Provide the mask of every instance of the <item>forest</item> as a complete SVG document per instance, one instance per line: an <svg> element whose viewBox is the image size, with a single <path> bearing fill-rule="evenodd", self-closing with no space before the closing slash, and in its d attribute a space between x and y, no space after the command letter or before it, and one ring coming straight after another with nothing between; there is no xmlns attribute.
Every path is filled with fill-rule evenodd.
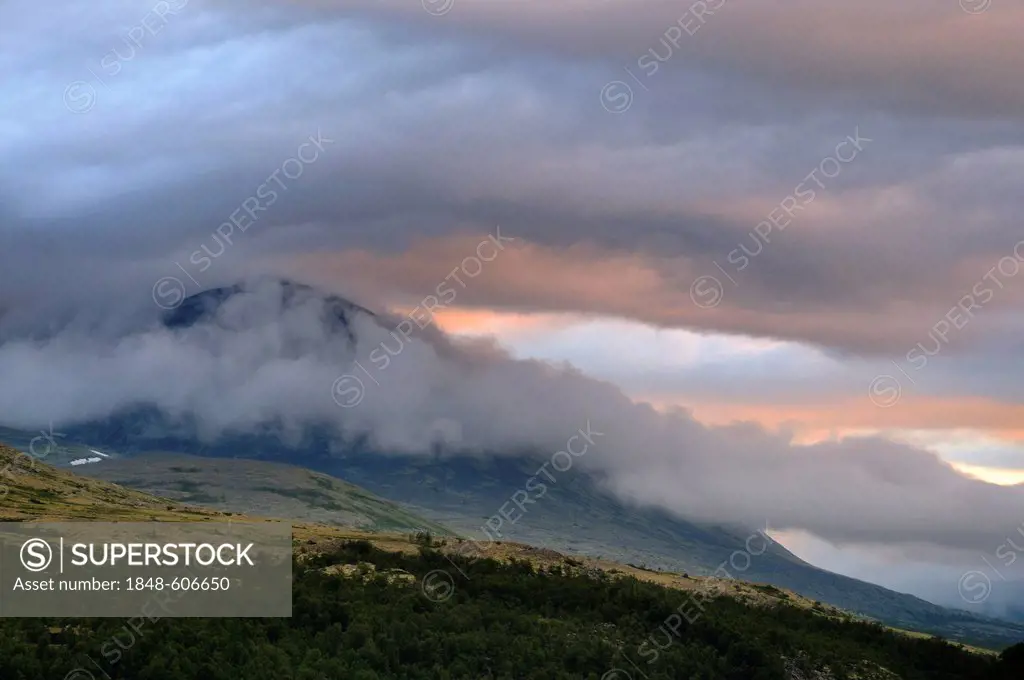
<svg viewBox="0 0 1024 680"><path fill-rule="evenodd" d="M512 679L662 680L670 678L768 680L803 678L1004 679L1024 677L1024 643L1006 650L1001 655L976 653L940 639L906 636L873 623L838 620L795 606L751 607L724 596L706 599L695 617L676 617L688 596L680 591L601 572L581 572L568 565L539 569L529 562L447 557L423 544L417 554L385 553L366 541L347 541L323 552L295 557L292 618L252 619L225 618L144 620L129 627L122 619L0 619L0 678L7 680L61 679L200 680L239 680ZM330 572L331 565L355 565L358 570L347 575Z"/></svg>

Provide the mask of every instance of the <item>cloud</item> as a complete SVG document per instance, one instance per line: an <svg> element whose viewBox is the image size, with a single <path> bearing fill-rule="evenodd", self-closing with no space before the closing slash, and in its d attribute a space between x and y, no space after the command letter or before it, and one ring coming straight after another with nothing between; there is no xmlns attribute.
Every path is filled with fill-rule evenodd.
<svg viewBox="0 0 1024 680"><path fill-rule="evenodd" d="M547 290L511 272L476 293L475 303L494 307L615 314L659 325L802 340L850 352L905 352L1020 240L1021 133L1010 118L1019 105L1020 50L1014 49L1020 8L996 6L978 15L924 1L900 4L724 3L645 84L623 116L600 107L599 88L651 48L663 49L664 32L693 9L666 2L612 2L596 6L464 2L441 18L412 3L298 3L253 9L242 2L177 3L156 22L153 7L108 0L90 13L62 6L67 23L56 26L30 2L5 5L3 39L17 42L4 61L18 77L0 97L0 149L11 161L0 171L5 249L0 291L58 288L64 296L100 280L148 267L152 281L187 266L201 288L259 264L266 271L310 252L414 265L365 294L382 298L384 288L415 296L419 257L429 257L454 239L502 225L533 248L521 262L542 272ZM211 242L212 234L312 134L335 140L277 200L210 273L196 271L188 257ZM850 135L875 139L822 188L806 180ZM755 231L801 183L816 188L816 198L766 238ZM702 310L689 298L694 281L710 274L730 288L715 310ZM995 336L1008 328L991 307L957 342ZM81 80L96 92L92 108L69 112L64 88ZM996 308L1020 303L1010 286L993 302ZM739 272L740 247L760 253ZM550 272L559 257L572 263L568 272ZM61 40L28 39L50 31ZM583 273L607 265L606 276ZM736 288L716 267L728 267Z"/></svg>
<svg viewBox="0 0 1024 680"><path fill-rule="evenodd" d="M419 305L497 224L518 242L458 294L467 309L619 317L657 327L777 339L810 347L844 368L808 376L815 393L861 394L889 358L911 372L915 348L938 347L897 410L881 415L862 400L827 419L927 428L950 416L990 430L1012 426L1020 399L1019 360L1022 178L1020 7L1000 2L974 15L954 1L714 2L686 5L660 0L615 0L605 3L457 0L442 17L405 0L272 3L101 0L89 6L12 0L0 6L0 69L11 75L0 86L0 365L12 386L2 411L18 423L98 416L139 400L199 416L207 435L277 416L285 429L339 417L330 382L352 357L324 340L309 310L295 309L250 331L179 337L155 327L154 285L173 276L187 293L267 272L312 280L376 308ZM786 524L840 541L927 541L972 549L1011 527L1020 491L972 481L917 447L863 438L807 446L753 426L715 427L632 403L618 388L543 364L515 362L481 341L465 346L437 335L404 348L386 377L407 389L382 389L343 417L346 430L370 430L383 446L420 448L437 418L458 418L469 443L484 449L557 446L588 418L608 431L608 454L586 458L617 492L690 514ZM313 134L335 140L263 204L254 224L220 233ZM610 113L601 88L620 80L631 88L628 110ZM850 136L871 138L851 161L830 161ZM802 188L816 193L783 227L776 221ZM671 376L640 376L652 394L678 390ZM687 398L706 412L722 395L690 390ZM362 329L366 351L391 337L371 325ZM713 8L690 36L697 7Z"/></svg>
<svg viewBox="0 0 1024 680"><path fill-rule="evenodd" d="M544 362L515 360L486 340L456 341L431 327L419 332L412 321L355 319L356 347L325 322L323 298L305 292L283 306L278 285L263 281L225 303L213 321L189 329L169 330L151 323L126 336L69 330L45 341L8 341L0 347L0 372L6 377L0 407L7 423L27 427L100 418L133 405L154 404L172 417L194 417L204 438L254 430L275 421L286 435L297 436L306 426L329 424L340 440L367 433L380 451L431 452L438 422L456 422L464 451L491 456L559 450L576 429L590 427L598 444L578 461L620 495L638 503L660 506L695 519L760 526L767 518L775 529L802 529L838 543L920 543L959 549L987 549L1019 522L1024 486L1000 487L968 478L930 452L878 438L854 438L800 446L787 435L769 432L754 424L706 426L681 409L664 414L630 400L617 387ZM335 380L344 375L360 378L359 401L338 406Z"/></svg>

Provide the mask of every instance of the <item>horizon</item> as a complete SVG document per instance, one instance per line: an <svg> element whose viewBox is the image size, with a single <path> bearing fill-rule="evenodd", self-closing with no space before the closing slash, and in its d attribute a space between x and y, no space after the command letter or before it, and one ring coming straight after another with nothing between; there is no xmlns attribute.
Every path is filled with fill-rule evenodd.
<svg viewBox="0 0 1024 680"><path fill-rule="evenodd" d="M525 450L555 451L585 423L607 434L578 464L618 499L697 522L773 527L772 537L814 566L974 613L1020 616L1024 578L1024 394L1022 234L1024 7L1000 0L814 2L613 0L592 3L483 0L239 2L101 0L90 7L11 0L0 9L0 71L0 154L0 328L0 425L34 431L98 422L141 404L194 423L202 441L272 423L289 439L325 424L339 448L362 436L380 451L506 456ZM216 323L165 328L159 319L199 292L241 282L251 286L216 309ZM344 342L320 313L324 295L348 299ZM309 285L282 305L275 280Z"/></svg>

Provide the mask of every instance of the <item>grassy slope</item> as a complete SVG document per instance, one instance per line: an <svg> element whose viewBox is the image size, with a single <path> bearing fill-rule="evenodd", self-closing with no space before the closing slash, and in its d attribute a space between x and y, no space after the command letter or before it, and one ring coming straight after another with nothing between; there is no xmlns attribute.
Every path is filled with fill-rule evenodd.
<svg viewBox="0 0 1024 680"><path fill-rule="evenodd" d="M113 483L84 477L41 463L14 449L0 443L0 521L231 521L258 522L281 521L252 514L206 508L125 488ZM467 554L502 561L525 560L539 568L558 566L579 573L602 571L616 578L631 577L675 590L692 591L725 595L750 606L767 607L784 604L812 611L833 619L854 621L859 617L801 596L791 591L735 580L710 578L643 569L610 561L579 556L569 557L555 551L517 543L472 544L458 537L442 536L435 540L435 548L451 555ZM293 539L300 557L330 551L346 541L366 540L383 551L410 554L419 553L420 545L407 533L370 531L351 527L334 526L311 522L293 522ZM166 466L193 469L180 464L184 456L164 460ZM220 465L231 465L236 461L220 461Z"/></svg>
<svg viewBox="0 0 1024 680"><path fill-rule="evenodd" d="M426 519L343 480L296 466L243 459L219 459L179 454L148 454L143 457L130 457L107 460L95 465L84 466L76 472L182 502L228 511L282 517L311 522L354 527L371 531L411 532L420 528L441 535L452 533L439 523Z"/></svg>
<svg viewBox="0 0 1024 680"><path fill-rule="evenodd" d="M651 508L627 506L608 494L586 476L574 469L557 475L556 483L547 482L547 493L534 504L525 506L526 512L516 524L503 523L501 538L551 548L558 551L656 567L666 571L705 575L714 573L718 565L727 564L735 550L743 551L746 534L726 527L695 524ZM461 457L438 459L393 456L355 455L338 460L336 473L385 498L412 504L417 512L477 538L484 537L483 527L539 467L538 461L507 459L480 460ZM1002 649L1024 638L1024 626L935 605L920 598L808 565L776 542L764 554L752 558L742 574L729 567L734 577L777 586L849 611L855 611L898 628L923 631L948 638Z"/></svg>
<svg viewBox="0 0 1024 680"><path fill-rule="evenodd" d="M255 475L246 478L256 487L262 487L269 481L263 475L281 474L272 478L287 487L305 474L314 479L323 478L354 489L358 487L292 466L237 460L221 460L182 456L148 457L125 461L102 470L103 476L154 489L165 488L164 497L85 477L41 463L0 444L0 469L11 465L2 481L10 491L0 507L0 520L54 521L59 520L186 521L264 521L253 513L217 509L181 502L196 495L174 489L180 480L202 476L201 493L222 493L219 477L228 467L243 466ZM769 604L781 601L839 616L849 615L791 592L757 586L736 580L714 579L649 570L600 559L577 556L570 558L558 552L517 543L473 544L471 554L506 561L510 559L526 560L543 567L569 563L583 570L600 570L682 590L706 588L753 603ZM303 543L302 552L332 548L338 541L365 539L386 550L414 553L419 549L407 533L375 531L300 521L294 525L296 538ZM463 539L453 537L440 547L442 552L458 553L467 547ZM292 517L285 512L268 512L280 506L262 505L261 513ZM94 474L102 469L94 467L87 471ZM134 476L143 474L146 467L144 481ZM287 492L280 497L289 501Z"/></svg>
<svg viewBox="0 0 1024 680"><path fill-rule="evenodd" d="M669 571L710 574L741 550L748 532L686 521L654 508L631 506L605 492L598 481L574 469L557 475L557 482L545 481L548 493L526 508L526 520L503 524L501 539L548 547L557 551L643 565ZM258 438L254 441L225 442L204 454L242 461L238 456L269 460L283 460L346 480L416 515L477 538L482 536L481 526L498 513L509 500L544 461L518 457L504 458L393 456L350 452L325 457L313 441L308 450L296 451ZM820 569L804 562L777 543L755 559L737 578L772 584L903 629L921 630L955 640L1002 648L1024 638L1024 624L1007 622L932 604L920 598ZM191 478L177 479L174 487L152 485L142 473L134 478L114 480L191 502L244 512L256 507L263 513L319 521L332 521L326 508L313 508L324 500L312 479L283 490L312 510L299 512L303 504L285 505L279 494L268 493L276 484L263 488L260 503L220 496ZM114 449L128 459L148 450L137 448L145 435ZM392 522L353 522L369 529L404 529ZM110 442L112 437L95 433L81 440ZM95 474L87 468L103 469L111 460L99 465L74 468L84 474ZM221 488L229 491L238 483L232 480ZM60 438L61 445L74 439ZM0 427L0 441L6 436Z"/></svg>

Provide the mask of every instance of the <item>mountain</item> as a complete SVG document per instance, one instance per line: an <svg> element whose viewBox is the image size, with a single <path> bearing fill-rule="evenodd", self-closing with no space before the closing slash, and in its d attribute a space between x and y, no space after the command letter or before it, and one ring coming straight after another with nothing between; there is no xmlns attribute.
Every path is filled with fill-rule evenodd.
<svg viewBox="0 0 1024 680"><path fill-rule="evenodd" d="M421 514L483 541L496 534L485 522L500 515L500 507L518 520L513 524L505 520L499 528L504 538L584 555L600 555L616 561L645 565L649 568L709 575L721 569L734 578L782 587L810 598L882 621L893 626L1001 648L1024 639L1024 626L959 610L941 607L916 597L817 568L796 557L777 542L767 545L756 530L693 523L656 509L627 506L603 490L593 478L572 468L548 485L548 492L522 513L509 501L542 464L542 460L461 457L427 460L420 456L345 455L327 469L386 498L410 504Z"/></svg>
<svg viewBox="0 0 1024 680"><path fill-rule="evenodd" d="M0 440L40 461L63 467L91 466L101 461L116 458L119 454L112 451L105 451L67 440L65 434L56 430L52 425L38 431L29 431L8 427L0 426Z"/></svg>
<svg viewBox="0 0 1024 680"><path fill-rule="evenodd" d="M451 531L437 522L418 516L396 503L385 500L364 489L335 477L291 465L243 459L219 459L177 454L150 454L143 456L123 457L75 470L80 474L108 481L185 503L223 510L288 518L302 521L351 527L377 532L386 531L408 532L428 531L436 535L451 535Z"/></svg>
<svg viewBox="0 0 1024 680"><path fill-rule="evenodd" d="M524 519L502 521L504 536L579 554L604 556L649 567L710 574L724 566L731 575L780 587L896 626L1002 648L1024 638L1024 626L937 606L921 599L823 570L803 562L778 544L752 549L750 540L761 527L727 527L692 522L657 509L629 506L604 491L600 480L574 468L552 485L546 497L523 509ZM432 520L479 537L482 526L500 514L542 462L535 453L476 452L470 457L440 448L434 457L407 455L373 449L358 437L339 446L328 425L307 428L299 439L281 437L279 423L267 423L263 428L205 443L198 436L198 424L189 418L171 418L147 403L102 420L63 427L72 439L127 456L156 451L287 462L344 479ZM370 312L339 297L322 297L311 288L285 281L279 288L277 303L287 307L321 300L315 310L325 336L350 346L356 342L355 319L376 320ZM190 330L212 325L245 328L246 317L223 312L243 287L213 289L186 299L181 306L165 315L163 322L169 329ZM288 346L284 351L301 357L301 346Z"/></svg>
<svg viewBox="0 0 1024 680"><path fill-rule="evenodd" d="M459 556L460 539L373 533L309 524L293 524L293 614L287 618L135 618L130 629L122 619L0 618L0 678L76 677L136 678L140 680L207 680L299 678L438 678L611 679L698 677L712 679L798 680L855 677L864 680L1010 680L1024 670L1024 644L995 655L942 641L892 631L778 589L719 579L658 573L613 563L571 557L514 543L490 544L479 558ZM236 515L175 502L56 469L0 444L5 498L0 517L8 521L89 520L188 522L277 522L281 519ZM699 601L699 614L682 619L677 612L691 612Z"/></svg>
<svg viewBox="0 0 1024 680"><path fill-rule="evenodd" d="M328 335L343 336L354 345L356 338L351 327L352 319L358 315L376 317L370 310L337 296L323 295L310 286L286 280L271 282L280 298L276 302L283 308L293 307L313 298L322 306L320 318ZM188 328L202 322L216 322L223 304L235 296L247 292L247 288L240 283L233 286L210 289L184 299L179 306L167 311L163 316L163 324L169 328Z"/></svg>
<svg viewBox="0 0 1024 680"><path fill-rule="evenodd" d="M19 468L47 465L70 469L81 475L115 483L181 503L237 513L271 515L304 521L360 528L368 531L431 532L439 536L453 533L441 524L417 515L397 504L335 477L287 464L234 458L228 459L175 454L122 455L110 448L105 452L67 440L62 432L34 433L0 426L0 441L7 441L23 453L19 460Z"/></svg>

